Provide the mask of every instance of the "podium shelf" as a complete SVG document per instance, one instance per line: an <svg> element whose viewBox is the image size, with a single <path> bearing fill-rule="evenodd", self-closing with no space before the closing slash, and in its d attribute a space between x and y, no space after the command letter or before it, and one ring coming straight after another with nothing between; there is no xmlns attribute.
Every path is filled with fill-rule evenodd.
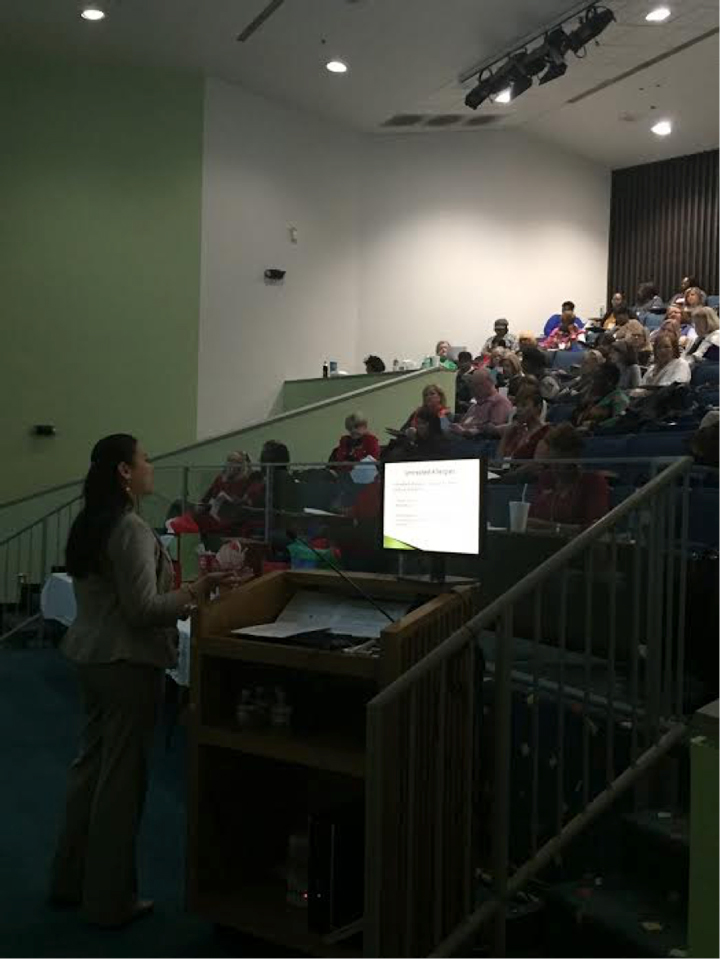
<svg viewBox="0 0 720 959"><path fill-rule="evenodd" d="M344 738L327 733L312 735L294 733L288 730L280 730L272 728L259 730L243 730L204 725L200 725L197 731L197 744L224 748L285 763L334 772L362 779L365 773L365 751L363 747Z"/></svg>

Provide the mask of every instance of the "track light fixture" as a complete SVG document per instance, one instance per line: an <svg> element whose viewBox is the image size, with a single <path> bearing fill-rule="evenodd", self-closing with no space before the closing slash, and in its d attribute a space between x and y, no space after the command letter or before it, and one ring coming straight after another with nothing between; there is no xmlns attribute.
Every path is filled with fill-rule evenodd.
<svg viewBox="0 0 720 959"><path fill-rule="evenodd" d="M568 33L564 28L570 23L571 17L566 19L535 39L542 39L541 43L529 49L527 45L483 67L478 74L477 83L465 96L465 105L475 110L489 98L497 103L507 103L515 99L531 87L534 78L538 78L538 85L542 85L564 76L568 68L565 57L571 51L577 56L615 20L614 12L594 1L585 8L575 29ZM461 77L464 82L472 75Z"/></svg>
<svg viewBox="0 0 720 959"><path fill-rule="evenodd" d="M578 27L569 37L571 50L576 54L601 34L615 19L614 12L608 8L592 6L584 15Z"/></svg>

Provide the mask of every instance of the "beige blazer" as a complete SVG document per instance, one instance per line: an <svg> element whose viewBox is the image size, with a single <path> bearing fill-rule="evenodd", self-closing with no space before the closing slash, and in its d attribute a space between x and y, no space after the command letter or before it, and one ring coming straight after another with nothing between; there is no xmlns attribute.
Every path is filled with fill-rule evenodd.
<svg viewBox="0 0 720 959"><path fill-rule="evenodd" d="M111 533L107 547L107 560L102 574L92 574L84 579L73 581L77 605L77 617L61 643L61 649L72 660L79 663L107 663L123 661L154 665L163 668L173 667L177 660L177 619L183 614L188 598L180 592L171 592L173 585L173 568L170 558L153 531L137 513L130 511L121 518Z"/></svg>

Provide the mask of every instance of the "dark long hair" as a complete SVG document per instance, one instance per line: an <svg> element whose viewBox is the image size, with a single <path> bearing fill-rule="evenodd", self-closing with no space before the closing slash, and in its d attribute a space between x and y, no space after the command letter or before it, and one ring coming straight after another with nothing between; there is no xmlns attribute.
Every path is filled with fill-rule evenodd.
<svg viewBox="0 0 720 959"><path fill-rule="evenodd" d="M81 511L73 522L66 547L66 567L69 574L75 578L80 579L101 571L103 557L110 534L121 517L132 505L118 472L118 466L123 463L132 465L138 442L133 436L126 434L114 434L99 440L92 451L90 468L85 479L83 492L84 504Z"/></svg>

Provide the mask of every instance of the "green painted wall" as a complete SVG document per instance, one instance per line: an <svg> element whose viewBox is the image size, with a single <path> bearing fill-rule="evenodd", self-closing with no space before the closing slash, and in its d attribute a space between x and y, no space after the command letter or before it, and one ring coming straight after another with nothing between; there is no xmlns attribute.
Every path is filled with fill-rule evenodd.
<svg viewBox="0 0 720 959"><path fill-rule="evenodd" d="M116 431L135 432L155 451L192 443L196 425L203 98L203 80L155 70L4 55L0 64L0 114L2 122L0 157L0 272L2 340L2 396L0 424L4 445L3 468L0 472L0 502L83 475L91 445L99 436ZM29 428L39 422L57 426L56 438L32 438Z"/></svg>
<svg viewBox="0 0 720 959"><path fill-rule="evenodd" d="M718 748L718 703L714 702L697 713L693 721L693 727L699 735L692 737L690 748L691 774L690 843L689 927L689 955L693 957L712 957L719 955L718 906L720 887L718 879L720 837L718 828L720 811L718 792L719 759Z"/></svg>
<svg viewBox="0 0 720 959"><path fill-rule="evenodd" d="M370 386L388 382L399 377L404 377L407 373L385 373L376 375L360 374L338 377L319 378L285 381L281 392L279 408L275 412L287 412L308 405Z"/></svg>

